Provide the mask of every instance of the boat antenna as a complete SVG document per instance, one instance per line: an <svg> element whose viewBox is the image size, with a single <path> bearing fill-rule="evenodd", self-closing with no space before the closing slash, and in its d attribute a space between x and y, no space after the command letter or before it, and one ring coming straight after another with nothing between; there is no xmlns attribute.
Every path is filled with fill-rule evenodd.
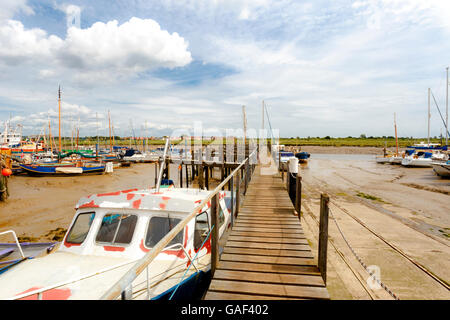
<svg viewBox="0 0 450 320"><path fill-rule="evenodd" d="M170 138L171 137L167 137L166 140L164 151L160 165L160 170L156 187L156 192L159 192L161 182L164 169L165 165L165 161L168 149Z"/></svg>

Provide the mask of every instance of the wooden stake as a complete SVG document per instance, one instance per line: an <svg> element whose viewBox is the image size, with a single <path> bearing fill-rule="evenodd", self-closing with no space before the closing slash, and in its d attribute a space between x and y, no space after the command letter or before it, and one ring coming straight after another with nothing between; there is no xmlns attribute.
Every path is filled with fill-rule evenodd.
<svg viewBox="0 0 450 320"><path fill-rule="evenodd" d="M211 278L214 274L219 261L219 224L218 213L219 211L217 197L216 193L211 200L211 226L214 226L211 233Z"/></svg>
<svg viewBox="0 0 450 320"><path fill-rule="evenodd" d="M297 174L296 181L296 193L295 204L295 208L298 214L299 221L301 221L301 204L302 186L302 179L300 175L301 174Z"/></svg>
<svg viewBox="0 0 450 320"><path fill-rule="evenodd" d="M327 257L328 233L328 231L329 199L328 195L324 194L321 194L320 211L319 235L318 258L318 267L322 277L326 286Z"/></svg>

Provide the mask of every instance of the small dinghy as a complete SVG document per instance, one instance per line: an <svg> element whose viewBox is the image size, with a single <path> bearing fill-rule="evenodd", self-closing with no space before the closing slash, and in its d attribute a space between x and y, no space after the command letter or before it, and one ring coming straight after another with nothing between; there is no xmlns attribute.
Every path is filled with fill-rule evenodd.
<svg viewBox="0 0 450 320"><path fill-rule="evenodd" d="M97 174L102 174L105 172L106 166L105 164L91 163L86 163L81 166L77 167L75 163L58 163L56 164L32 164L28 165L24 164L19 164L20 168L25 172L30 175L35 176L61 176L74 175Z"/></svg>

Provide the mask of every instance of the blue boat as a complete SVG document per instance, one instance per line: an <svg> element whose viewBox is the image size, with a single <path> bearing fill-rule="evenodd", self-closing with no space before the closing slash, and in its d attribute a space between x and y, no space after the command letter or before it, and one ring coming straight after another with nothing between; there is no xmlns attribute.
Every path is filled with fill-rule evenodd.
<svg viewBox="0 0 450 320"><path fill-rule="evenodd" d="M98 174L102 174L105 172L106 164L100 164L86 165L77 167L73 164L63 164L59 163L57 164L32 164L28 165L24 164L19 164L20 168L26 173L33 176L62 176L75 175Z"/></svg>
<svg viewBox="0 0 450 320"><path fill-rule="evenodd" d="M299 162L306 162L307 160L310 156L310 154L306 152L300 152L295 154L295 157L299 159Z"/></svg>

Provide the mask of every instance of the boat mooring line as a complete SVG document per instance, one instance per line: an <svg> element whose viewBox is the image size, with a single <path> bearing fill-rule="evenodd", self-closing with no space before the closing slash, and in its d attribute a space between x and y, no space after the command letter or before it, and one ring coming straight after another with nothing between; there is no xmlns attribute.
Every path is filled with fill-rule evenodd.
<svg viewBox="0 0 450 320"><path fill-rule="evenodd" d="M169 298L170 301L174 295L184 279L184 278L197 257L197 256L201 250L208 239L210 234L213 229L215 225L212 225L212 226L209 231L207 236L200 247L200 248L196 253L196 254L192 260L191 264L188 267L182 277L177 286Z"/></svg>

